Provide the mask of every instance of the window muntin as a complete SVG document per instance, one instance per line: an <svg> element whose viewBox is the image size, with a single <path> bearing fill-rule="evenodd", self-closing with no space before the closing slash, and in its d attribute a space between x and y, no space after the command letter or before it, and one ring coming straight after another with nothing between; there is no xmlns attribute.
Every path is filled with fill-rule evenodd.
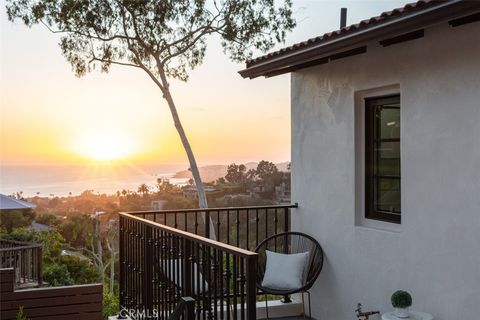
<svg viewBox="0 0 480 320"><path fill-rule="evenodd" d="M375 98L369 98L365 100L365 127L366 131L365 140L365 155L366 209L365 218L400 223L401 219L401 197L400 132L400 95Z"/></svg>

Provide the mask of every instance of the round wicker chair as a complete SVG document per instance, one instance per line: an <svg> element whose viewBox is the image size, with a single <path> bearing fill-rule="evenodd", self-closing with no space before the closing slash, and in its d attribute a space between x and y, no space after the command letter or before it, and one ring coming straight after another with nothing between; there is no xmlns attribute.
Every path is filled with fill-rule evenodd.
<svg viewBox="0 0 480 320"><path fill-rule="evenodd" d="M305 316L304 293L308 294L309 318L311 318L311 311L310 294L309 290L313 285L322 270L324 258L322 247L313 237L299 232L284 232L268 237L257 246L255 250L258 254L257 284L257 288L261 290L264 294L284 295L285 296L296 293L302 293L302 299L303 309ZM266 264L266 250L284 254L294 254L298 253L309 252L308 259L305 268L302 287L294 290L281 290L263 287L262 282L265 274ZM268 300L266 295L266 307L267 319L269 319L268 308Z"/></svg>

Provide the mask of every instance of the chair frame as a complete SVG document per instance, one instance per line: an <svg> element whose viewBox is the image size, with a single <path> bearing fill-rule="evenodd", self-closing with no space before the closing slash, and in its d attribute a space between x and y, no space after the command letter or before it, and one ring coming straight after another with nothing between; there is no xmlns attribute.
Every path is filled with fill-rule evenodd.
<svg viewBox="0 0 480 320"><path fill-rule="evenodd" d="M283 290L267 288L262 286L261 282L263 279L264 274L259 273L257 279L257 287L260 291L260 292L265 294L265 298L266 310L267 319L269 319L268 304L268 298L267 294L282 295L287 296L291 294L297 293L301 293L302 299L303 314L305 319L305 307L304 294L307 293L308 301L309 319L311 319L311 307L310 290L313 285L318 277L323 267L324 260L324 256L323 249L319 243L319 242L309 235L303 233L297 232L283 232L271 236L265 239L255 248L255 252L259 253L260 249L267 243L271 241L276 238L295 236L299 236L310 240L318 252L321 256L321 262L312 275L310 272L305 273L310 277L305 282L304 286L300 288L293 290ZM289 254L289 250L283 250L286 252L275 252ZM266 265L266 259L265 262Z"/></svg>

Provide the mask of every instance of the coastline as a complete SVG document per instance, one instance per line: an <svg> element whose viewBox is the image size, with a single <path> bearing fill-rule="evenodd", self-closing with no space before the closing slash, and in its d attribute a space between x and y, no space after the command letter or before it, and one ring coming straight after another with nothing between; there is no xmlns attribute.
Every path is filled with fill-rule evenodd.
<svg viewBox="0 0 480 320"><path fill-rule="evenodd" d="M189 181L184 178L174 178L175 173L187 167L183 164L165 165L119 165L108 167L77 165L0 165L0 193L8 195L22 191L24 197L43 196L59 196L78 195L87 190L93 190L98 194L113 194L124 189L136 191L142 183L154 189L158 178L169 179L173 184L182 185Z"/></svg>

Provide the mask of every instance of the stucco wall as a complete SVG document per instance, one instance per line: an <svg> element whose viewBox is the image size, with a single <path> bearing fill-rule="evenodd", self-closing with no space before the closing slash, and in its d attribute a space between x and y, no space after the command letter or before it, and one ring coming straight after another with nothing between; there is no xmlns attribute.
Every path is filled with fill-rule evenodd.
<svg viewBox="0 0 480 320"><path fill-rule="evenodd" d="M312 308L315 319L348 320L355 319L354 310L357 302L362 302L366 309L379 309L383 312L391 310L390 296L397 288L411 291L413 298L413 309L432 313L439 320L468 320L479 319L480 311L480 22L453 28L445 24L426 29L424 38L384 48L375 43L369 44L367 53L293 73L291 90L292 108L292 199L300 204L292 217L293 228L310 234L320 241L325 251L326 259L323 271L312 291ZM356 224L356 182L355 140L355 94L360 91L384 87L389 85L399 86L401 101L402 224L398 230L382 230Z"/></svg>

